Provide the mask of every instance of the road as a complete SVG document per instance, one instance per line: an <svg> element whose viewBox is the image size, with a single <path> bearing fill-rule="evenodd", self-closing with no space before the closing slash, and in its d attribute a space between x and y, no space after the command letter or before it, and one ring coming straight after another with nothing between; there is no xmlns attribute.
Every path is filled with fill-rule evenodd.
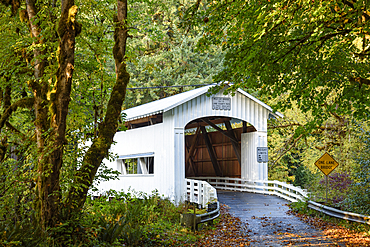
<svg viewBox="0 0 370 247"><path fill-rule="evenodd" d="M251 241L251 246L271 246L275 247L282 246L346 246L334 242L326 237L322 232L303 222L296 217L285 213L290 209L287 205L289 202L278 197L260 194L228 191L217 191L219 203L228 205L230 214L241 219L246 226L246 231Z"/></svg>

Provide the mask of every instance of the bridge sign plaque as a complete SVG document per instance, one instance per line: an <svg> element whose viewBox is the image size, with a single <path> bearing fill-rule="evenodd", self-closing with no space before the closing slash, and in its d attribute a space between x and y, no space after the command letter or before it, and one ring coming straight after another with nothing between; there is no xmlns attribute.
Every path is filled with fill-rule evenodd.
<svg viewBox="0 0 370 247"><path fill-rule="evenodd" d="M212 109L215 110L231 110L231 98L227 97L213 97L212 100Z"/></svg>
<svg viewBox="0 0 370 247"><path fill-rule="evenodd" d="M327 176L339 165L326 151L325 154L315 162L315 165Z"/></svg>
<svg viewBox="0 0 370 247"><path fill-rule="evenodd" d="M257 162L259 163L263 163L268 162L268 147L257 147Z"/></svg>

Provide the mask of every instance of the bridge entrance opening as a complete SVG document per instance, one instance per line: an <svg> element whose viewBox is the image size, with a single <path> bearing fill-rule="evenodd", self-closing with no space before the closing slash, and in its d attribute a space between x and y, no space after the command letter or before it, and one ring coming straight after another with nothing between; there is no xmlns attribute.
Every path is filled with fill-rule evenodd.
<svg viewBox="0 0 370 247"><path fill-rule="evenodd" d="M187 178L206 177L222 177L241 178L241 166L242 162L241 137L242 133L254 132L256 131L255 127L243 120L228 117L218 116L212 116L195 119L188 123L185 128L185 175Z"/></svg>

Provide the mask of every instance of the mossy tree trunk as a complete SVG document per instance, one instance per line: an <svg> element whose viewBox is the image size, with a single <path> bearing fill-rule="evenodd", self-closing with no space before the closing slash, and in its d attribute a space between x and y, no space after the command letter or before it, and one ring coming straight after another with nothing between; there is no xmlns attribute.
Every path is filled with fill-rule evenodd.
<svg viewBox="0 0 370 247"><path fill-rule="evenodd" d="M65 202L65 207L68 211L68 215L76 213L82 208L86 198L88 190L92 183L96 173L102 161L107 155L115 134L118 127L118 121L121 115L122 106L126 92L126 88L129 82L130 77L126 69L126 65L124 61L125 57L126 42L128 36L126 24L127 18L127 0L117 0L117 15L114 20L116 26L114 36L115 44L113 50L113 55L115 60L116 76L116 81L111 94L104 120L99 126L98 134L91 146L85 154L81 167L75 176L74 182L75 184L71 188Z"/></svg>
<svg viewBox="0 0 370 247"><path fill-rule="evenodd" d="M27 22L33 43L30 48L32 59L27 60L27 66L32 66L33 77L27 83L34 97L24 97L13 103L11 97L11 87L4 88L1 93L0 131L5 126L9 125L8 121L17 108L24 107L33 108L35 132L34 137L37 149L35 167L37 172L36 183L36 208L41 226L45 231L63 220L68 220L74 213L79 212L85 202L88 190L102 161L107 155L117 129L126 90L130 77L126 70L126 66L124 62L127 37L126 21L127 17L127 0L117 0L117 15L114 21L116 26L114 38L115 44L113 51L116 68L116 81L111 93L104 118L99 127L98 135L94 138L93 143L85 155L82 163L74 178L66 197L62 199L60 179L66 140L67 118L71 99L72 81L75 63L75 51L76 37L81 33L81 26L76 20L78 9L73 0L62 0L59 19L55 16L53 10L45 11L45 7L55 8L56 2L29 0L25 2L26 10L20 10L20 2L15 1L0 0L1 4L12 7L12 14L14 19L18 11L21 21ZM0 140L0 160L5 155L7 143ZM53 28L46 29L51 26L57 26L57 34ZM51 54L57 53L57 59L53 59ZM58 45L57 51L54 44ZM20 29L16 29L17 35Z"/></svg>
<svg viewBox="0 0 370 247"><path fill-rule="evenodd" d="M77 8L74 4L74 0L66 0L62 1L62 6L58 29L59 41L58 68L55 75L56 81L52 78L46 78L44 72L47 66L46 53L46 49L41 47L45 40L42 34L42 30L37 21L39 12L35 0L26 1L31 34L34 39L34 59L35 63L34 70L34 76L35 80L29 83L34 95L34 106L36 118L35 122L37 149L38 147L38 157L37 198L37 210L39 214L41 224L44 229L54 226L59 221L60 191L60 170L62 166L63 158L63 150L65 143L68 109L70 98L73 72L74 68L75 39L81 29L80 25L75 21L77 12Z"/></svg>

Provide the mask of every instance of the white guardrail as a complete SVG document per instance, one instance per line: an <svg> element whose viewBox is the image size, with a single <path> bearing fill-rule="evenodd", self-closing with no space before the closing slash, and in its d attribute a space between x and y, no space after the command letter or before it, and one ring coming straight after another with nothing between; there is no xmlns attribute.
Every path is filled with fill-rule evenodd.
<svg viewBox="0 0 370 247"><path fill-rule="evenodd" d="M215 188L211 186L208 182L192 179L186 179L186 198L185 200L202 206L202 208L206 208L206 206L210 203L217 202L217 192Z"/></svg>
<svg viewBox="0 0 370 247"><path fill-rule="evenodd" d="M197 204L202 206L202 208L207 208L207 213L196 215L195 224L204 223L210 221L212 221L217 218L220 214L220 206L217 200L217 193L216 189L207 182L193 179L185 179L186 185L186 201ZM194 228L197 229L197 226Z"/></svg>
<svg viewBox="0 0 370 247"><path fill-rule="evenodd" d="M346 220L362 223L370 225L370 216L363 215L350 212L343 211L309 200L309 193L303 189L283 182L263 180L254 180L252 181L238 178L216 177L197 177L198 180L187 179L187 181L196 181L201 185L196 185L203 187L197 189L198 193L204 191L206 197L211 193L203 188L208 186L204 185L205 181L214 189L238 191L243 192L248 192L275 195L292 202L303 201L308 201L308 207L334 217L340 218ZM194 191L194 197L198 200L205 200L203 194L201 193L196 196ZM212 193L216 193L216 201L217 199L217 192L211 192ZM190 189L188 193L191 191L191 182L190 183ZM201 203L196 202L199 204L206 205Z"/></svg>

